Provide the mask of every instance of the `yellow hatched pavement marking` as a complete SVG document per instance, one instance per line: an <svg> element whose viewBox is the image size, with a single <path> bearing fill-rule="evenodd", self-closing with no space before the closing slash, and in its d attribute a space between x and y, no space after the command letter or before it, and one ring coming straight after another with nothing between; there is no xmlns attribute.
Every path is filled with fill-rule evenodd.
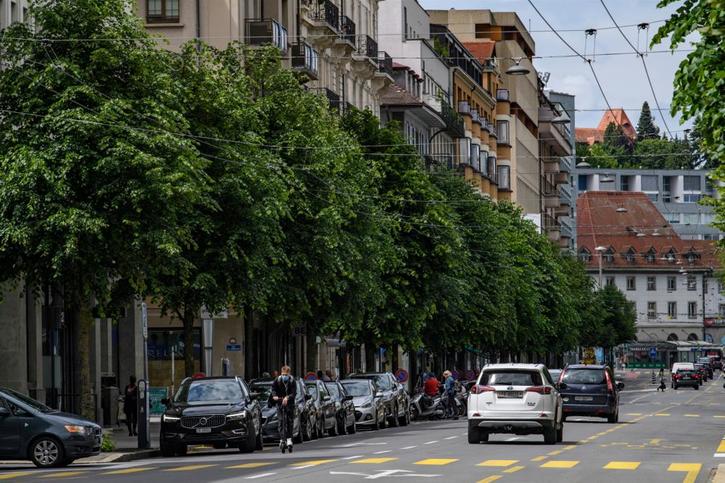
<svg viewBox="0 0 725 483"><path fill-rule="evenodd" d="M541 465L541 468L560 469L568 469L572 468L577 465L579 461L555 460L554 461L550 461Z"/></svg>
<svg viewBox="0 0 725 483"><path fill-rule="evenodd" d="M508 467L515 464L519 462L519 460L486 460L476 466L483 467Z"/></svg>
<svg viewBox="0 0 725 483"><path fill-rule="evenodd" d="M218 465L212 464L200 464L196 465L190 465L173 468L164 470L166 472L174 472L193 471L213 467Z"/></svg>
<svg viewBox="0 0 725 483"><path fill-rule="evenodd" d="M525 468L524 466L514 466L512 467L502 471L504 473L508 473L508 474L517 472Z"/></svg>
<svg viewBox="0 0 725 483"><path fill-rule="evenodd" d="M687 463L672 463L668 468L668 472L686 472L687 474L685 478L683 479L683 483L694 483L700 471L702 466L701 464Z"/></svg>
<svg viewBox="0 0 725 483"><path fill-rule="evenodd" d="M262 467L271 465L274 463L268 462L254 462L250 463L246 463L232 466L225 467L228 469L250 469Z"/></svg>
<svg viewBox="0 0 725 483"><path fill-rule="evenodd" d="M665 417L670 416L670 413L658 413L654 415L660 417Z"/></svg>
<svg viewBox="0 0 725 483"><path fill-rule="evenodd" d="M493 482L502 478L502 476L500 475L493 475L486 478L480 480L476 483L489 483Z"/></svg>
<svg viewBox="0 0 725 483"><path fill-rule="evenodd" d="M433 458L429 459L426 459L413 463L417 465L422 465L441 466L450 464L460 460L458 459L450 459Z"/></svg>
<svg viewBox="0 0 725 483"><path fill-rule="evenodd" d="M40 478L57 478L72 477L81 475L87 473L84 471L68 471L64 472L59 472L53 473L45 474Z"/></svg>
<svg viewBox="0 0 725 483"><path fill-rule="evenodd" d="M564 451L562 450L555 450L557 451L552 451L548 453L547 452L547 456L555 456L560 454Z"/></svg>
<svg viewBox="0 0 725 483"><path fill-rule="evenodd" d="M121 475L138 473L151 470L157 468L149 467L144 467L142 468L131 468L116 470L111 471L102 473L104 475Z"/></svg>
<svg viewBox="0 0 725 483"><path fill-rule="evenodd" d="M640 466L641 462L621 461L612 461L603 467L603 469L614 470L636 470Z"/></svg>
<svg viewBox="0 0 725 483"><path fill-rule="evenodd" d="M0 480L5 480L29 475L34 474L31 472L11 472L13 473L8 473L0 474Z"/></svg>
<svg viewBox="0 0 725 483"><path fill-rule="evenodd" d="M537 456L539 457L532 458L531 461L536 462L542 461L542 460L546 459L546 456Z"/></svg>
<svg viewBox="0 0 725 483"><path fill-rule="evenodd" d="M351 463L356 464L378 464L390 462L398 460L398 458L392 457L380 457L378 458L369 458L357 460L352 461Z"/></svg>
<svg viewBox="0 0 725 483"><path fill-rule="evenodd" d="M725 415L717 415L713 416L714 418L719 419L725 419Z"/></svg>
<svg viewBox="0 0 725 483"><path fill-rule="evenodd" d="M328 463L333 462L338 460L334 459L322 459L320 460L313 460L301 462L296 463L290 466L296 469L300 469L305 468L317 466Z"/></svg>
<svg viewBox="0 0 725 483"><path fill-rule="evenodd" d="M564 450L571 450L576 448L576 445L571 445L564 447Z"/></svg>
<svg viewBox="0 0 725 483"><path fill-rule="evenodd" d="M725 453L725 439L722 439L720 443L716 452L719 453Z"/></svg>

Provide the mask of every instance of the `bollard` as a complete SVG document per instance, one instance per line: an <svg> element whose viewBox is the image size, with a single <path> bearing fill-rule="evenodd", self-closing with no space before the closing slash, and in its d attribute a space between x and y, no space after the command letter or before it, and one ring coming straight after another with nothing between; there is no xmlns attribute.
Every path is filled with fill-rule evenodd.
<svg viewBox="0 0 725 483"><path fill-rule="evenodd" d="M656 376L654 370L653 370L651 374L651 384L656 384Z"/></svg>

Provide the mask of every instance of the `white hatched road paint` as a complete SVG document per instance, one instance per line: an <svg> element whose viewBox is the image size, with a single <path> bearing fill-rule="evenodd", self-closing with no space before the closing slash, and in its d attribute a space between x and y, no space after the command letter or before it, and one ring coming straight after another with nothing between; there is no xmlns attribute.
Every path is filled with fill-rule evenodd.
<svg viewBox="0 0 725 483"><path fill-rule="evenodd" d="M333 446L336 448L349 448L363 446L377 446L386 445L389 443L385 442L358 442L354 443L351 443L343 445L341 445Z"/></svg>
<svg viewBox="0 0 725 483"><path fill-rule="evenodd" d="M358 476L364 479L396 478L434 478L439 477L442 475L432 474L425 474L415 473L409 470L395 469L389 470L380 470L376 473L372 474L353 472L346 472L330 471L329 475L335 475Z"/></svg>
<svg viewBox="0 0 725 483"><path fill-rule="evenodd" d="M372 453L376 455L389 453L393 451L391 450L381 450L383 451L379 451Z"/></svg>
<svg viewBox="0 0 725 483"><path fill-rule="evenodd" d="M458 436L452 436L444 438L444 440L450 440L458 438Z"/></svg>
<svg viewBox="0 0 725 483"><path fill-rule="evenodd" d="M423 444L428 445L438 443L438 440L434 440L432 441L430 441Z"/></svg>
<svg viewBox="0 0 725 483"><path fill-rule="evenodd" d="M269 473L265 473L257 474L246 477L244 478L250 480L263 478L275 475L277 473L271 472Z"/></svg>
<svg viewBox="0 0 725 483"><path fill-rule="evenodd" d="M362 457L362 455L354 455L356 456L352 456L341 458L343 460L349 460L358 459Z"/></svg>
<svg viewBox="0 0 725 483"><path fill-rule="evenodd" d="M417 445L411 445L413 446L408 446L400 448L403 450L407 450L412 449L417 447Z"/></svg>

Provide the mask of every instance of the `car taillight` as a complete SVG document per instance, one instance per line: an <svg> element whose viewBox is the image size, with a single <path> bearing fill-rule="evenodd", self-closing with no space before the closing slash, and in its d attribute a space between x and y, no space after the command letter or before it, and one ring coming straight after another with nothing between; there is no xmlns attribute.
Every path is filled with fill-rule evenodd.
<svg viewBox="0 0 725 483"><path fill-rule="evenodd" d="M479 394L487 392L495 392L495 388L490 386L482 385L473 385L470 391L473 394Z"/></svg>
<svg viewBox="0 0 725 483"><path fill-rule="evenodd" d="M541 394L551 394L552 388L549 386L533 386L528 388L527 387L526 392L533 392Z"/></svg>
<svg viewBox="0 0 725 483"><path fill-rule="evenodd" d="M677 374L676 374L671 377L675 380L681 379L680 378L681 376Z"/></svg>
<svg viewBox="0 0 725 483"><path fill-rule="evenodd" d="M613 383L610 376L608 371L606 369L605 371L605 376L607 384L608 391L611 393L615 392L614 391L614 388Z"/></svg>

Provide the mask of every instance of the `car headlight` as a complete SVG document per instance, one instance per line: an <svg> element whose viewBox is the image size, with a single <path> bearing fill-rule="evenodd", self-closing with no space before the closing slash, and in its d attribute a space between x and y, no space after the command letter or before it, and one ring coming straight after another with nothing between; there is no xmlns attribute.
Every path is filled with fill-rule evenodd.
<svg viewBox="0 0 725 483"><path fill-rule="evenodd" d="M180 421L181 418L176 416L172 416L165 414L163 414L162 417L162 422L172 423Z"/></svg>
<svg viewBox="0 0 725 483"><path fill-rule="evenodd" d="M247 418L247 412L248 411L244 410L243 411L235 413L229 414L226 416L228 420L242 420Z"/></svg>
<svg viewBox="0 0 725 483"><path fill-rule="evenodd" d="M84 435L88 432L87 431L86 427L78 425L64 425L65 429L70 433Z"/></svg>

